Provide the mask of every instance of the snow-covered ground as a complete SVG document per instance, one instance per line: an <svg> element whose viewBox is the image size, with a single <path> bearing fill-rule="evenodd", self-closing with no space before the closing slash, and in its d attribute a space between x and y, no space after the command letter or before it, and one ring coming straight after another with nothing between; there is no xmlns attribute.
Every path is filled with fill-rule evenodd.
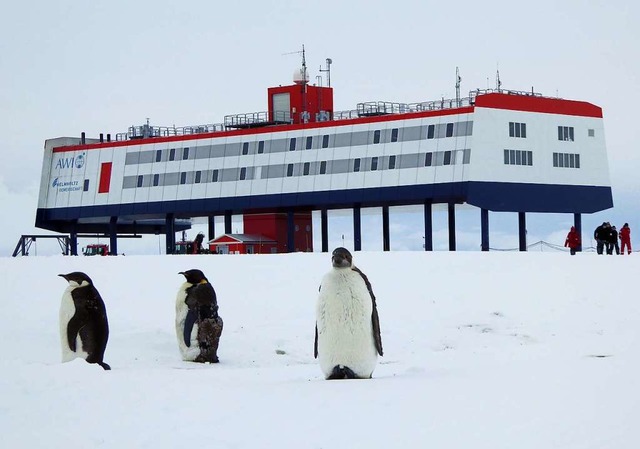
<svg viewBox="0 0 640 449"><path fill-rule="evenodd" d="M0 259L4 282L0 304L0 446L8 448L386 448L507 448L511 449L640 448L640 301L636 288L640 257L530 253L366 252L354 254L354 262L368 275L377 297L385 353L371 380L325 381L313 356L314 308L320 278L331 267L328 254L220 256L29 257ZM112 372L80 360L61 364L57 313L66 282L55 275L77 270L89 273L105 301L112 331L105 358ZM183 279L177 272L192 268L201 268L216 288L224 327L217 366L181 362L173 327L175 294Z"/></svg>

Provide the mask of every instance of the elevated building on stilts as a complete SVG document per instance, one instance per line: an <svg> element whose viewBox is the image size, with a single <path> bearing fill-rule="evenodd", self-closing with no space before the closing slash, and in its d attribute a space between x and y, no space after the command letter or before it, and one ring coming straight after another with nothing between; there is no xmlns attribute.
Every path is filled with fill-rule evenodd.
<svg viewBox="0 0 640 449"><path fill-rule="evenodd" d="M466 204L480 209L481 249L489 250L489 211L518 213L521 250L526 250L526 213L572 213L576 227L581 230L581 216L613 207L601 108L587 102L550 97L532 92L497 89L471 91L467 97L416 103L365 102L348 111L334 111L332 87L309 84L305 65L292 85L268 88L268 111L224 116L224 123L183 127L133 126L125 133L90 139L85 137L48 139L45 144L36 227L70 234L72 253L77 252L77 233L108 233L112 253L117 253L117 236L124 234L166 234L166 253L175 252L175 233L188 228L194 217L209 217L209 240L215 239L214 217L224 215L224 234L231 234L232 215L242 214L251 236L270 242L269 252L312 251L312 211L320 211L322 251L328 251L328 209L353 209L354 250L361 250L361 208L381 207L383 250L390 250L389 207L400 205L421 205L424 209L425 250L432 250L432 207L438 204L447 205L450 250L455 250L455 205Z"/></svg>

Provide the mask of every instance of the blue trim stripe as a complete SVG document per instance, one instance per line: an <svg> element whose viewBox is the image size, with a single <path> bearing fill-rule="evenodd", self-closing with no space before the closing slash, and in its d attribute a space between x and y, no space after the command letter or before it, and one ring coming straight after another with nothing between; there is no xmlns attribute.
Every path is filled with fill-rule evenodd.
<svg viewBox="0 0 640 449"><path fill-rule="evenodd" d="M364 207L423 204L426 199L435 203L466 202L474 206L492 211L558 213L592 213L613 207L611 187L487 182L461 182L451 183L300 193L225 198L188 200L47 209L37 209L36 226L47 229L60 229L62 223L84 218L122 216L130 220L140 220L162 217L171 212L177 217L221 215L228 211L235 213L263 212L294 209L306 210L350 208L356 205ZM78 230L82 231L83 223L78 223Z"/></svg>

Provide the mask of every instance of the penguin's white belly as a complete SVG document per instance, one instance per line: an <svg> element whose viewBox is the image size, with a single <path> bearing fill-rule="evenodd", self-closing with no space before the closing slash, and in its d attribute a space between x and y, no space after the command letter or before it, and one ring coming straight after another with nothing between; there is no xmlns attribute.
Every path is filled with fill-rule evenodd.
<svg viewBox="0 0 640 449"><path fill-rule="evenodd" d="M176 333L179 349L183 360L188 361L194 361L200 353L200 350L197 338L198 330L197 322L193 327L190 336L190 346L187 346L184 341L184 329L188 308L185 302L186 294L185 289L191 284L185 283L180 289L177 295L176 302Z"/></svg>
<svg viewBox="0 0 640 449"><path fill-rule="evenodd" d="M327 378L337 364L350 368L359 378L370 378L377 362L377 353L374 342L372 324L372 315L373 307L371 297L364 281L355 271L343 269L331 271L323 278L316 311L318 334L318 358L321 369Z"/></svg>
<svg viewBox="0 0 640 449"><path fill-rule="evenodd" d="M62 297L59 317L62 357L62 362L68 362L77 358L87 359L88 353L83 350L83 345L79 333L76 337L76 350L75 352L70 349L67 336L67 330L69 322L75 314L75 306L70 292L76 287L69 286L65 291Z"/></svg>

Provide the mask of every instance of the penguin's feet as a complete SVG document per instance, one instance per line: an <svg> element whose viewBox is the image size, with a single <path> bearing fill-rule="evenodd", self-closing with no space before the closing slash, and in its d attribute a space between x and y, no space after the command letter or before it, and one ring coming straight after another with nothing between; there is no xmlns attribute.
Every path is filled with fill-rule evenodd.
<svg viewBox="0 0 640 449"><path fill-rule="evenodd" d="M327 377L327 380L356 379L357 377L354 372L348 367L340 365L336 365L333 369L329 377Z"/></svg>
<svg viewBox="0 0 640 449"><path fill-rule="evenodd" d="M96 362L105 370L111 370L111 366L104 362Z"/></svg>
<svg viewBox="0 0 640 449"><path fill-rule="evenodd" d="M203 363L219 363L219 359L216 355L200 354L195 358L194 362Z"/></svg>

